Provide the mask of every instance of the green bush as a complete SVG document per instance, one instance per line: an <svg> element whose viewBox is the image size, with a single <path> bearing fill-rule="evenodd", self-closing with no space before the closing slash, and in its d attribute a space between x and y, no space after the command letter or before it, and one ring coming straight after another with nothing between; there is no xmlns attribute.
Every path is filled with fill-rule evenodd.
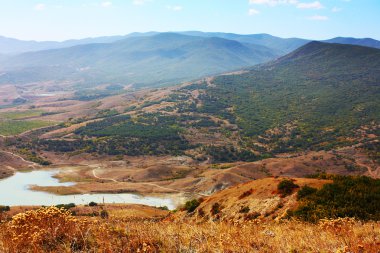
<svg viewBox="0 0 380 253"><path fill-rule="evenodd" d="M247 213L251 210L250 209L248 206L244 206L240 208L242 209L239 210L239 213Z"/></svg>
<svg viewBox="0 0 380 253"><path fill-rule="evenodd" d="M284 179L279 183L277 188L279 193L284 197L289 195L292 194L293 190L297 188L299 188L299 186L295 184L292 180L286 179Z"/></svg>
<svg viewBox="0 0 380 253"><path fill-rule="evenodd" d="M221 209L222 209L220 204L218 203L214 203L211 209L211 213L212 215L216 215L216 214L220 213Z"/></svg>
<svg viewBox="0 0 380 253"><path fill-rule="evenodd" d="M297 196L297 200L299 200L315 193L316 191L317 193L317 189L312 187L310 187L306 185L304 186L298 191Z"/></svg>
<svg viewBox="0 0 380 253"><path fill-rule="evenodd" d="M0 213L10 211L10 207L8 206L0 206Z"/></svg>
<svg viewBox="0 0 380 253"><path fill-rule="evenodd" d="M380 179L374 179L363 176L358 177L346 176L335 176L332 183L326 184L319 190L313 188L301 191L300 204L298 208L288 213L290 215L305 221L315 222L323 218L329 218L352 217L362 220L380 220Z"/></svg>
<svg viewBox="0 0 380 253"><path fill-rule="evenodd" d="M200 204L200 201L196 199L192 199L194 200L187 201L185 204L184 209L185 210L189 213L193 212Z"/></svg>
<svg viewBox="0 0 380 253"><path fill-rule="evenodd" d="M100 215L101 218L103 219L107 219L109 216L108 212L105 210L101 210Z"/></svg>
<svg viewBox="0 0 380 253"><path fill-rule="evenodd" d="M71 203L67 204L59 204L55 206L58 208L62 208L67 209L67 210L75 207L76 205L74 203Z"/></svg>

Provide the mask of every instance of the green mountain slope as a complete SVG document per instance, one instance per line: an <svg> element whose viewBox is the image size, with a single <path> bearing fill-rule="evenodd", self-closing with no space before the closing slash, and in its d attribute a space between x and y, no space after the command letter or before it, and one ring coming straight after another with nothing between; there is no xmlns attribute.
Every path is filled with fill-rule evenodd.
<svg viewBox="0 0 380 253"><path fill-rule="evenodd" d="M264 62L277 57L270 49L259 45L245 44L235 41L218 38L209 38L190 36L171 33L164 33L152 36L142 36L134 37L112 43L82 45L68 48L27 53L13 57L0 64L0 70L7 73L0 77L0 82L14 83L23 82L30 78L29 82L51 80L51 74L54 73L56 79L80 80L84 79L88 82L115 82L127 84L133 83L142 85L173 84L181 81L194 79L206 75L219 73L253 65Z"/></svg>
<svg viewBox="0 0 380 253"><path fill-rule="evenodd" d="M346 137L355 135L354 131L363 125L379 124L380 116L380 50L371 48L357 46L312 42L299 49L273 62L250 69L245 74L218 76L213 82L213 86L206 89L207 94L204 98L204 111L223 116L227 110L232 112L229 117L236 121L245 136L250 137L264 136L276 139L279 149L290 149L314 147L323 147L334 142L344 142L348 141ZM267 130L277 128L276 134Z"/></svg>
<svg viewBox="0 0 380 253"><path fill-rule="evenodd" d="M147 98L132 106L123 110L134 116L122 115L107 117L99 121L89 123L73 132L77 138L75 142L63 140L41 140L35 145L50 151L67 151L84 150L115 155L122 154L136 155L153 154L186 154L200 161L210 159L214 162L253 161L270 157L279 153L302 152L309 150L328 150L360 143L366 143L376 139L379 134L380 112L380 50L366 47L316 42L312 42L297 50L274 61L231 74L221 75L174 88L165 95L160 95L164 89L150 92L154 99ZM246 49L237 45L240 52L244 54ZM215 39L211 44L221 42Z"/></svg>

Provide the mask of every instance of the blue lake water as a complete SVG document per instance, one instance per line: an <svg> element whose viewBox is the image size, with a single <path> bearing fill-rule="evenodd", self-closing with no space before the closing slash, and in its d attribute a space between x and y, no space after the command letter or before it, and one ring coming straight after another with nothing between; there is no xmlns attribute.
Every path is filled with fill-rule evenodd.
<svg viewBox="0 0 380 253"><path fill-rule="evenodd" d="M88 194L66 195L57 195L49 193L29 190L30 185L47 186L69 186L75 183L61 183L58 179L51 177L58 171L39 170L41 171L22 172L18 172L11 177L1 180L0 181L0 205L16 206L21 205L43 205L48 206L52 205L73 203L77 204L87 204L92 201L94 202L101 203L114 203L143 204L153 206L166 206L171 209L173 209L177 206L178 196L173 195L169 195L162 197L141 196L141 195L127 193L117 194Z"/></svg>

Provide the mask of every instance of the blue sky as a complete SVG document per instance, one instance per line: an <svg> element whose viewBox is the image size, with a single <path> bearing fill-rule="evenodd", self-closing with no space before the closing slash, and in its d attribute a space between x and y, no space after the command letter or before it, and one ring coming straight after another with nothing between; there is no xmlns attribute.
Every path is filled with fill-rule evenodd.
<svg viewBox="0 0 380 253"><path fill-rule="evenodd" d="M110 35L121 35L133 32L160 31L179 31L192 30L240 33L244 34L267 33L282 37L300 37L310 39L325 39L338 36L363 37L371 37L380 40L380 0L224 0L36 0L0 0L0 35L27 40L61 40Z"/></svg>

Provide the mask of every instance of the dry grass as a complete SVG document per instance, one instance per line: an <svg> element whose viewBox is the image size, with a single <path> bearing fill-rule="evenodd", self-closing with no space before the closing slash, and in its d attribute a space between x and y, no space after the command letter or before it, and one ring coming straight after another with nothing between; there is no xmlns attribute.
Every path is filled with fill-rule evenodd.
<svg viewBox="0 0 380 253"><path fill-rule="evenodd" d="M0 252L142 252L335 252L380 252L380 224L375 222L363 223L348 219L322 221L320 224L311 224L289 221L279 223L271 222L262 223L257 221L239 224L223 223L198 223L167 219L163 221L156 221L144 218L133 219L112 215L107 219L86 219L82 217L72 217L68 212L55 208L46 208L16 215L9 221L2 223L0 229Z"/></svg>

